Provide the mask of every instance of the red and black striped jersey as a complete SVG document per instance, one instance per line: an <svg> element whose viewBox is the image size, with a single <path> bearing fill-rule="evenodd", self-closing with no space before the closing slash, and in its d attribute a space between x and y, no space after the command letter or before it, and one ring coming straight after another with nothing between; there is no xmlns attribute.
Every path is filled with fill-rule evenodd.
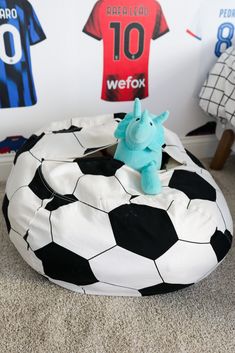
<svg viewBox="0 0 235 353"><path fill-rule="evenodd" d="M155 40L169 31L169 29L160 4L154 0L99 0L95 4L86 24L82 31L98 40L103 40L104 45L103 80L101 99L109 101L129 101L133 100L137 97L141 99L148 97L148 73L150 46L151 39Z"/></svg>

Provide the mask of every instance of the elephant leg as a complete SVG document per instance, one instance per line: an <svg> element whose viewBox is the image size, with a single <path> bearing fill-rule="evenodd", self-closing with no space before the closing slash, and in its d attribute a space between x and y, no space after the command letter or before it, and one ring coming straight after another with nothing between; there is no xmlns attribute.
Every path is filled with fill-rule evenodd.
<svg viewBox="0 0 235 353"><path fill-rule="evenodd" d="M161 192L161 183L159 177L157 173L156 164L155 162L151 162L151 163L144 167L141 171L141 184L143 191L147 194L151 195L155 195Z"/></svg>

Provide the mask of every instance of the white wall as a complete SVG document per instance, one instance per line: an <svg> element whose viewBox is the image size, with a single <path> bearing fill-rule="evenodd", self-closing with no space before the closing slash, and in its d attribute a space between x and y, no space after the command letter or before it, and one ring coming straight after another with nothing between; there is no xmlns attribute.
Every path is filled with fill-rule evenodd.
<svg viewBox="0 0 235 353"><path fill-rule="evenodd" d="M100 96L102 78L103 44L84 34L82 29L96 0L81 1L73 0L49 0L45 1L31 0L33 6L47 35L47 39L31 48L34 77L38 99L37 105L25 108L4 109L0 110L0 140L7 136L21 134L26 137L51 121L66 119L78 116L85 116L108 112L131 111L133 102L121 102L117 103L101 101ZM172 113L166 125L181 136L202 125L208 120L199 108L195 93L199 88L199 82L203 82L203 78L198 76L200 71L199 66L204 64L200 60L200 50L201 42L187 35L185 31L195 14L200 0L177 0L177 4L171 0L160 0L165 15L170 29L169 33L151 43L150 64L149 70L150 88L150 96L142 101L143 105L155 114L167 109ZM213 5L214 0L205 0Z"/></svg>

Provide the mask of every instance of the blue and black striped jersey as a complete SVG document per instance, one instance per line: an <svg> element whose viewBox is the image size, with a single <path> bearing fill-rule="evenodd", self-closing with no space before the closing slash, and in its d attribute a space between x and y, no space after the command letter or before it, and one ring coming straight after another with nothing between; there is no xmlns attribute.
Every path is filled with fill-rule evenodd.
<svg viewBox="0 0 235 353"><path fill-rule="evenodd" d="M31 4L26 0L0 0L0 108L9 108L30 106L36 104L37 100L32 71L32 68L30 52L30 46L38 43L45 39L46 37L35 12Z"/></svg>

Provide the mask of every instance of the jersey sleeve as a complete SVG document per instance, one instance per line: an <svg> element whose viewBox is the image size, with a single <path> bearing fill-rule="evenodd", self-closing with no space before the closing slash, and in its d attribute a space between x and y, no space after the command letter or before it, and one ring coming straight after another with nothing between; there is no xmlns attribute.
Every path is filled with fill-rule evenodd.
<svg viewBox="0 0 235 353"><path fill-rule="evenodd" d="M102 39L102 35L100 19L100 11L101 1L97 1L93 8L89 17L83 29L83 32L98 40L100 40Z"/></svg>
<svg viewBox="0 0 235 353"><path fill-rule="evenodd" d="M155 24L153 32L152 39L154 40L169 32L169 28L164 15L161 7L159 3L157 1L156 3L156 15Z"/></svg>
<svg viewBox="0 0 235 353"><path fill-rule="evenodd" d="M38 43L46 39L46 36L43 30L36 14L31 4L28 1L27 6L27 11L28 29L29 35L30 45L33 45Z"/></svg>
<svg viewBox="0 0 235 353"><path fill-rule="evenodd" d="M204 17L204 14L205 4L203 9L202 2L200 2L191 19L186 29L186 33L192 37L199 40L202 40L202 25Z"/></svg>

